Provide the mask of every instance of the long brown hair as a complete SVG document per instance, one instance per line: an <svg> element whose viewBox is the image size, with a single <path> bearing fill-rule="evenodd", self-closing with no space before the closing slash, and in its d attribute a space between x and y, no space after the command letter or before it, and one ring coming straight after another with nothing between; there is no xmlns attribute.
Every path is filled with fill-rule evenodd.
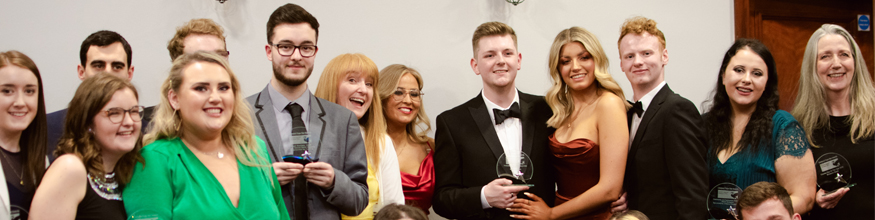
<svg viewBox="0 0 875 220"><path fill-rule="evenodd" d="M44 97L43 86L40 73L35 63L29 57L22 53L17 51L11 50L12 51L0 52L0 68L8 66L16 66L28 69L36 76L38 83L38 105L36 115L32 122L22 133L19 141L19 145L22 150L20 151L25 159L22 176L22 180L26 189L36 189L45 173L46 167L47 122Z"/></svg>
<svg viewBox="0 0 875 220"><path fill-rule="evenodd" d="M93 125L95 116L102 112L103 107L110 101L116 92L126 89L130 89L138 99L136 87L125 79L109 74L99 74L88 78L81 83L69 104L63 132L55 153L56 157L64 154L73 154L81 158L86 168L87 172L98 178L104 178L103 159L101 153L101 148L96 141L95 135L88 129ZM123 185L130 180L136 162L144 162L139 152L143 145L142 140L142 130L133 150L123 155L116 164L114 171Z"/></svg>

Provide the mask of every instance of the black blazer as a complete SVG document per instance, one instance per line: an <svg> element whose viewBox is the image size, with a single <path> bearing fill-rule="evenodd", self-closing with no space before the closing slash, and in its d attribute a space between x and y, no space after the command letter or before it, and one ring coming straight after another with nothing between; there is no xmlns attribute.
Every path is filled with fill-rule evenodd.
<svg viewBox="0 0 875 220"><path fill-rule="evenodd" d="M433 201L433 209L441 216L452 219L511 219L507 210L495 208L482 209L480 197L481 188L498 177L496 171L496 165L498 158L504 151L496 133L486 105L483 100L482 95L478 96L463 104L440 114L436 120L436 149L434 157L436 186ZM548 205L553 206L555 187L553 169L549 162L548 135L553 132L545 123L553 113L542 97L519 92L519 98L522 115L521 120L523 130L522 149L532 160L534 171L531 182L535 186L527 190L544 199Z"/></svg>
<svg viewBox="0 0 875 220"><path fill-rule="evenodd" d="M694 219L699 220L709 218L705 202L708 191L708 167L705 159L707 150L702 129L702 119L693 103L677 94L676 95L666 84L655 96L647 109L634 137L627 160L624 187L627 192L628 209L641 211L651 219ZM632 114L630 111L627 115L631 125Z"/></svg>

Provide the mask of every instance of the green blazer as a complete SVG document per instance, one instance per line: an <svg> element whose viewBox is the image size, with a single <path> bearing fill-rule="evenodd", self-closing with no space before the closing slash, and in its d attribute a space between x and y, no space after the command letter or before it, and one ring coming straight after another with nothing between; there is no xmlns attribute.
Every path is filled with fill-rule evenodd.
<svg viewBox="0 0 875 220"><path fill-rule="evenodd" d="M158 140L144 147L141 152L146 164L138 163L135 168L131 182L126 187L122 193L128 217L139 218L159 217L161 219L255 219L262 220L277 219L288 220L289 216L282 199L281 189L270 165L265 161L265 168L271 171L268 177L260 167L247 166L237 161L240 179L240 196L237 208L233 206L220 183L200 161L193 152L189 150L179 138ZM259 146L259 154L267 160L266 147L261 139L256 138Z"/></svg>

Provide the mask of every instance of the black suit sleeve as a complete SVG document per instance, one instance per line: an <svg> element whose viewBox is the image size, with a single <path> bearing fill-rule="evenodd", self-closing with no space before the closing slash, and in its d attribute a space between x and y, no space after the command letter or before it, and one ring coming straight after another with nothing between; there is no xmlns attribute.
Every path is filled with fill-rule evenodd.
<svg viewBox="0 0 875 220"><path fill-rule="evenodd" d="M436 213L443 217L452 219L465 218L486 218L486 212L482 208L480 202L480 193L482 186L474 187L467 187L462 184L462 163L459 150L449 125L448 124L446 115L442 114L437 117L435 140L436 146L434 158L435 176L436 185L433 200L433 207Z"/></svg>
<svg viewBox="0 0 875 220"><path fill-rule="evenodd" d="M702 132L702 119L695 106L687 100L680 98L675 101L668 110L670 117L662 129L665 135L666 165L670 178L672 191L675 197L675 206L680 219L706 219L708 215L705 206L705 198L708 192L708 166L705 159L706 148L704 136Z"/></svg>

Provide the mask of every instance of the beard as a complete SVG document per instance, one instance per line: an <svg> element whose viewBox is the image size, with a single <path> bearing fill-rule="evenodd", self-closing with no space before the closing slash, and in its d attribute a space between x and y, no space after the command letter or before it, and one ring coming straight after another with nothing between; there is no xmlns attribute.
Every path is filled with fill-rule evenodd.
<svg viewBox="0 0 875 220"><path fill-rule="evenodd" d="M280 82L287 86L295 87L299 86L307 81L313 70L313 66L306 69L306 73L303 78L297 79L290 78L285 76L282 72L283 71L282 67L286 64L280 65L279 66L275 64L273 66L273 73L275 78Z"/></svg>

